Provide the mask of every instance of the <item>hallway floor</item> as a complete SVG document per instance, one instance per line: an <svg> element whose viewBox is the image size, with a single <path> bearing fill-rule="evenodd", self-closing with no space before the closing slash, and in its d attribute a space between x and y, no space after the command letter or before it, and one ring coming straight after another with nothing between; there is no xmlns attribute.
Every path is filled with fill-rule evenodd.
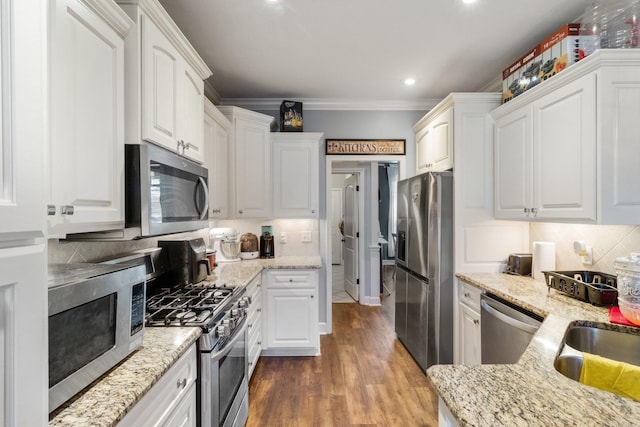
<svg viewBox="0 0 640 427"><path fill-rule="evenodd" d="M321 336L321 357L261 357L250 383L250 411L247 427L268 426L296 427L311 426L333 426L337 427L361 425L374 426L438 426L437 396L425 375L395 336L393 325L393 289L387 289L382 296L382 306L377 307L336 303L332 305L333 315L333 334ZM393 287L393 266L385 268L385 287Z"/></svg>

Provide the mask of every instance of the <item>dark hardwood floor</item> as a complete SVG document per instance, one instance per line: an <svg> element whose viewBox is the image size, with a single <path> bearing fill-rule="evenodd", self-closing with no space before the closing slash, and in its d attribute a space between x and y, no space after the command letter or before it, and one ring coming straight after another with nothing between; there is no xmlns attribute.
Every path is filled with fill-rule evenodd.
<svg viewBox="0 0 640 427"><path fill-rule="evenodd" d="M381 307L362 306L356 303L333 304L333 334L321 336L321 357L261 357L250 383L250 410L247 427L260 426L301 426L438 426L437 396L425 375L398 340Z"/></svg>

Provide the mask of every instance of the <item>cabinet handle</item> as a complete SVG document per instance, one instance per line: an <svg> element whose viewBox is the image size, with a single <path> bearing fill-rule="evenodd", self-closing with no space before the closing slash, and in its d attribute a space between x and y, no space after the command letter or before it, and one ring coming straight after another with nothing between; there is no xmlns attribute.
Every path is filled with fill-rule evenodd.
<svg viewBox="0 0 640 427"><path fill-rule="evenodd" d="M531 208L531 212L535 218L537 215L537 208Z"/></svg>
<svg viewBox="0 0 640 427"><path fill-rule="evenodd" d="M255 311L260 312L261 312L261 308L259 308Z"/></svg>
<svg viewBox="0 0 640 427"><path fill-rule="evenodd" d="M469 298L470 296L471 295L467 292L465 292L464 295L465 298Z"/></svg>
<svg viewBox="0 0 640 427"><path fill-rule="evenodd" d="M177 381L177 387L180 388L184 388L186 385L187 379L185 378L181 380L179 378Z"/></svg>
<svg viewBox="0 0 640 427"><path fill-rule="evenodd" d="M239 210L238 212L239 214L243 214L243 210Z"/></svg>
<svg viewBox="0 0 640 427"><path fill-rule="evenodd" d="M310 295L310 299L311 297L313 300L314 296L315 295Z"/></svg>
<svg viewBox="0 0 640 427"><path fill-rule="evenodd" d="M217 214L221 213L221 209L213 209L212 212L212 214Z"/></svg>
<svg viewBox="0 0 640 427"><path fill-rule="evenodd" d="M258 340L257 345L261 345L261 341L259 341Z"/></svg>
<svg viewBox="0 0 640 427"><path fill-rule="evenodd" d="M253 325L252 324L248 324L247 326L249 329L253 327Z"/></svg>
<svg viewBox="0 0 640 427"><path fill-rule="evenodd" d="M259 283L258 282L257 287L261 287L261 283Z"/></svg>
<svg viewBox="0 0 640 427"><path fill-rule="evenodd" d="M525 206L524 210L524 214L525 212L526 216L529 216L530 212L530 208L526 208Z"/></svg>
<svg viewBox="0 0 640 427"><path fill-rule="evenodd" d="M66 206L61 206L61 214L64 215L73 215L74 213L74 206L72 205L64 205Z"/></svg>
<svg viewBox="0 0 640 427"><path fill-rule="evenodd" d="M247 364L250 366L254 365L253 364L253 361L251 361Z"/></svg>
<svg viewBox="0 0 640 427"><path fill-rule="evenodd" d="M182 154L184 154L184 152L185 144L183 140L177 140L177 146L176 150L179 155L180 153L180 148L182 148Z"/></svg>
<svg viewBox="0 0 640 427"><path fill-rule="evenodd" d="M55 205L47 205L47 215L52 216L50 215L55 215L56 211L56 209Z"/></svg>
<svg viewBox="0 0 640 427"><path fill-rule="evenodd" d="M480 324L479 323L479 320L478 319L474 319L473 323L476 325Z"/></svg>
<svg viewBox="0 0 640 427"><path fill-rule="evenodd" d="M315 210L312 210L311 213L314 214L315 214Z"/></svg>

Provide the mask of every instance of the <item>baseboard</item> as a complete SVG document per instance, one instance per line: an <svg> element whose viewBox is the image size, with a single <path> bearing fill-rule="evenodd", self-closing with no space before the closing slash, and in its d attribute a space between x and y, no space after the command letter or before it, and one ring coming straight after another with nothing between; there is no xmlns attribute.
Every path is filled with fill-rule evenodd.
<svg viewBox="0 0 640 427"><path fill-rule="evenodd" d="M326 335L331 333L326 322L319 322L319 333L322 335Z"/></svg>

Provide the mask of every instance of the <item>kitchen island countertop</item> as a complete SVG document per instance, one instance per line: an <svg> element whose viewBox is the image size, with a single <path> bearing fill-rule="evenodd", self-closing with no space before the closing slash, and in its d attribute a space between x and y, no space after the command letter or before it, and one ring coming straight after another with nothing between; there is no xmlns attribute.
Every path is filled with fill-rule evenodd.
<svg viewBox="0 0 640 427"><path fill-rule="evenodd" d="M637 426L640 419L640 403L617 395L586 386L565 377L555 370L553 363L567 328L573 322L591 325L597 324L612 329L623 329L640 334L640 329L609 324L607 308L590 305L563 295L553 290L548 291L544 282L527 277L514 276L501 273L456 274L461 279L544 317L544 321L525 352L517 364L468 366L458 365L436 365L429 368L427 374L441 398L461 426Z"/></svg>

